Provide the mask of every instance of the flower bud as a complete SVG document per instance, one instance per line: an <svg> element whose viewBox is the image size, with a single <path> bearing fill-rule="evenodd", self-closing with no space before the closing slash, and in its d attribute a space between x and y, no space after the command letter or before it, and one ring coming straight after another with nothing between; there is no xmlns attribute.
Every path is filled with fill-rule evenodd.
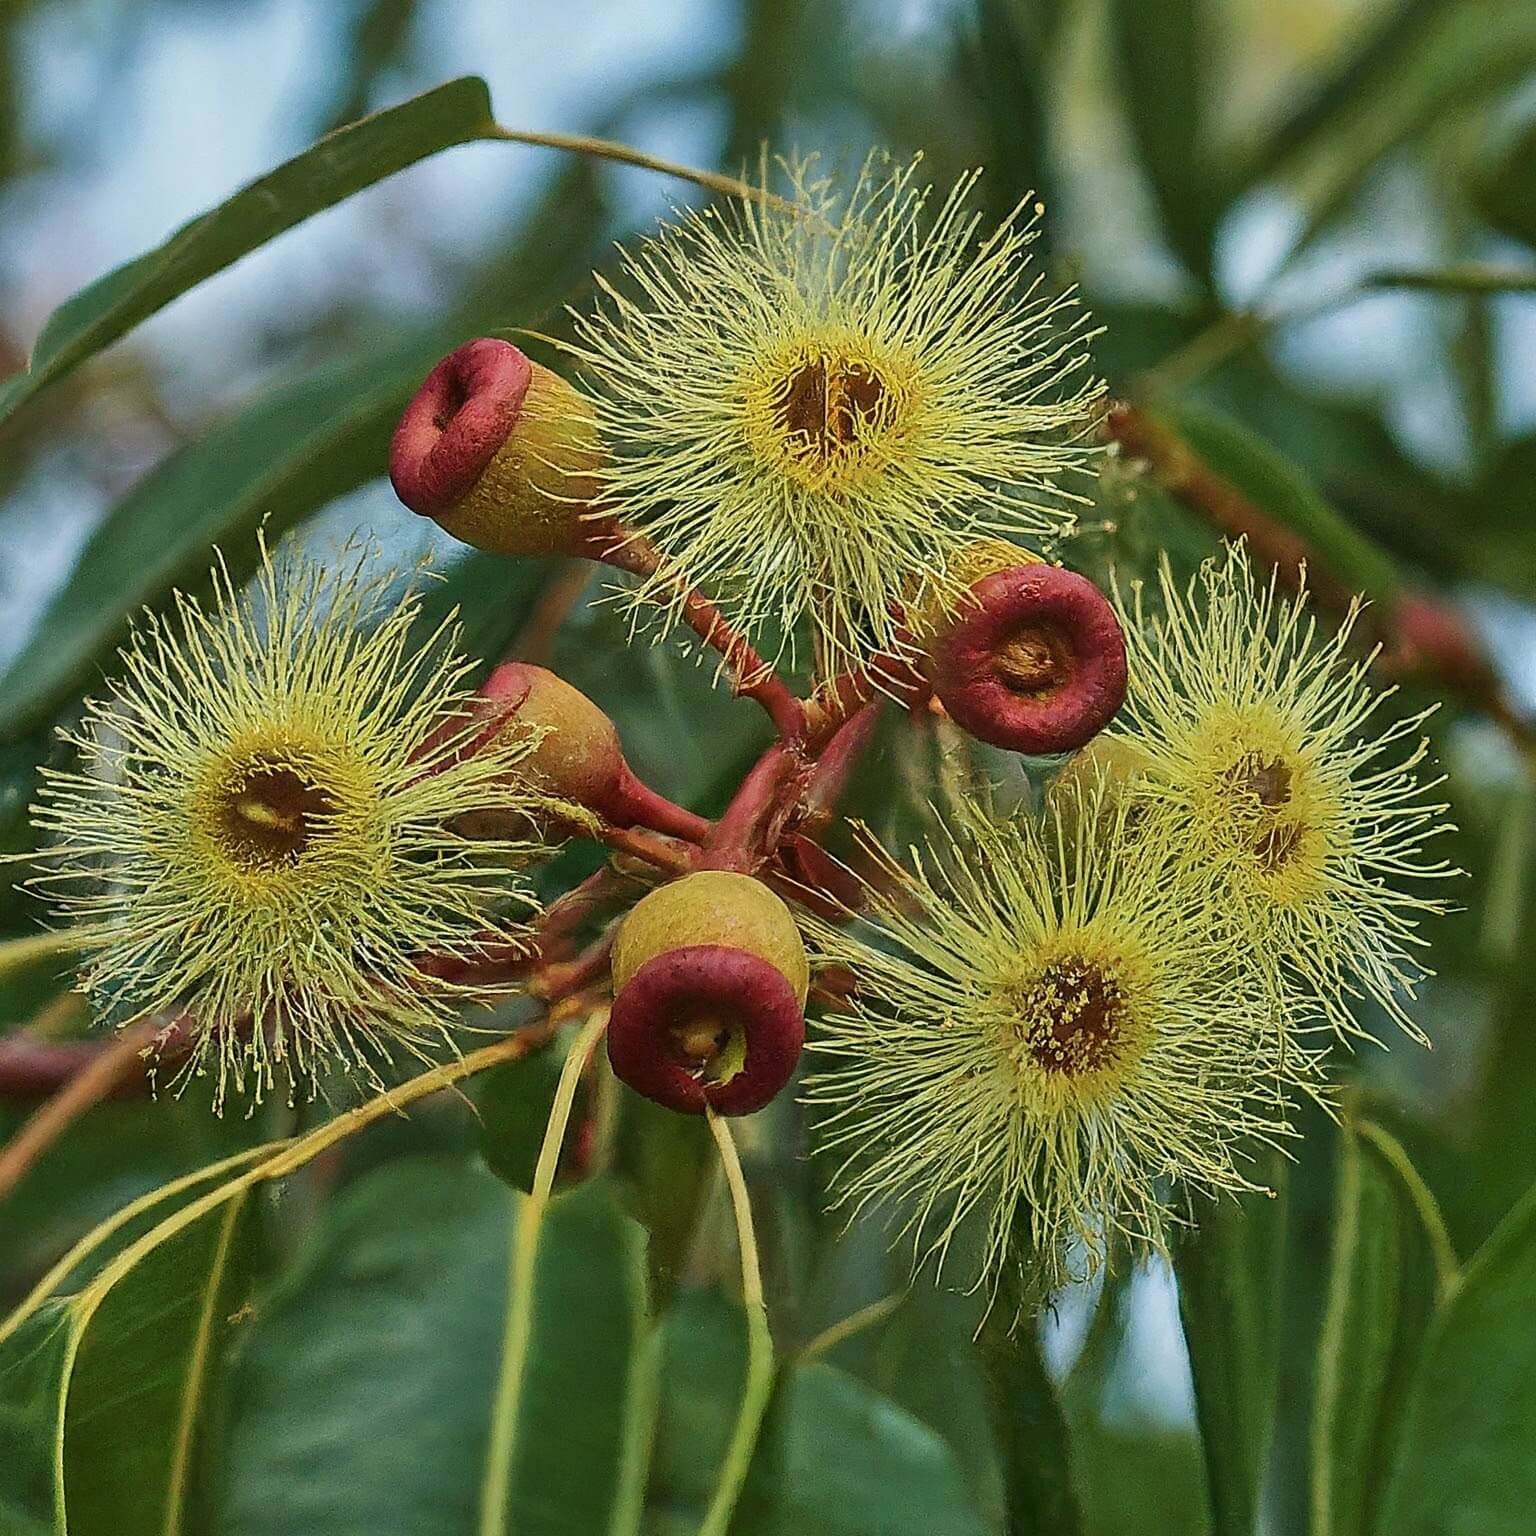
<svg viewBox="0 0 1536 1536"><path fill-rule="evenodd" d="M618 824L624 824L622 809L624 784L629 775L616 726L609 716L582 692L545 668L522 662L509 662L497 667L480 687L478 706L503 729L513 723L541 732L537 744L521 765L531 780L549 793L595 811Z"/></svg>
<svg viewBox="0 0 1536 1536"><path fill-rule="evenodd" d="M750 876L724 871L700 871L650 893L630 913L620 930L612 958L616 995L608 1031L608 1053L615 1073L638 1092L679 1112L745 1114L763 1107L788 1083L798 1061L804 1037L803 1011L810 973L803 942L788 908L768 888Z"/></svg>
<svg viewBox="0 0 1536 1536"><path fill-rule="evenodd" d="M1079 749L1109 722L1124 700L1127 678L1124 638L1110 604L1092 583L1076 573L1043 563L1017 563L981 577L924 638L931 656L934 691L956 723L982 741L1035 756Z"/></svg>
<svg viewBox="0 0 1536 1536"><path fill-rule="evenodd" d="M592 526L585 516L598 491L594 472L605 461L588 401L562 377L528 359L518 348L502 340L482 338L464 344L436 364L404 411L391 443L389 471L397 495L411 510L434 519L453 537L489 552L510 556L576 553L586 544Z"/></svg>

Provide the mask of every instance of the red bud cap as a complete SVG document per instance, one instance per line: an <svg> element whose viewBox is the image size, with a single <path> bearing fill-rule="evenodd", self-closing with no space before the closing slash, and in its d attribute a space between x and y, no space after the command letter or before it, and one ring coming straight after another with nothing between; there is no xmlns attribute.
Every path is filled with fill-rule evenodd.
<svg viewBox="0 0 1536 1536"><path fill-rule="evenodd" d="M726 945L704 944L668 949L648 960L631 975L615 997L607 1033L607 1047L614 1074L640 1094L678 1112L700 1114L710 1107L721 1115L743 1115L763 1108L785 1087L793 1075L804 1041L802 1004L781 969L755 953Z"/></svg>
<svg viewBox="0 0 1536 1536"><path fill-rule="evenodd" d="M934 690L954 720L978 739L1011 750L1038 756L1080 749L1110 721L1124 700L1127 678L1124 638L1110 604L1093 584L1070 570L1032 562L992 573L974 584L932 646Z"/></svg>
<svg viewBox="0 0 1536 1536"><path fill-rule="evenodd" d="M584 517L597 491L593 474L604 458L589 404L566 380L528 359L518 348L503 340L481 338L463 344L434 367L405 410L390 446L389 473L399 499L416 513L434 518L453 537L491 552L510 556L575 552L586 542L590 528Z"/></svg>

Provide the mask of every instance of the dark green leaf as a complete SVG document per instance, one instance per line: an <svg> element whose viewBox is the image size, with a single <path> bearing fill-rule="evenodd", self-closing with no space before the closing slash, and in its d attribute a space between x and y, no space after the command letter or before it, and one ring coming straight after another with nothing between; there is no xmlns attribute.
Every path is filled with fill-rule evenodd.
<svg viewBox="0 0 1536 1536"><path fill-rule="evenodd" d="M951 1536L983 1536L984 1527L970 1505L964 1481L948 1449L935 1434L890 1401L834 1367L816 1364L787 1368L767 1418L731 1530L733 1536ZM745 1366L745 1321L740 1311L713 1293L692 1293L670 1313L663 1327L663 1386L649 1496L649 1529L657 1536L679 1536L696 1530L731 1432Z"/></svg>
<svg viewBox="0 0 1536 1536"><path fill-rule="evenodd" d="M1181 1312L1190 1356L1216 1536L1253 1536L1274 1416L1283 1306L1281 1283L1286 1222L1285 1165L1277 1154L1267 1154L1256 1176L1280 1193L1270 1199L1261 1194L1221 1201L1202 1212L1197 1231L1175 1253Z"/></svg>
<svg viewBox="0 0 1536 1536"><path fill-rule="evenodd" d="M1374 1530L1378 1536L1444 1536L1453 1532L1476 1532L1478 1536L1523 1536L1530 1531L1536 1494L1536 1333L1530 1322L1536 1311L1536 1190L1532 1188L1467 1265L1459 1285L1432 1321L1404 1408L1402 1430Z"/></svg>
<svg viewBox="0 0 1536 1536"><path fill-rule="evenodd" d="M45 718L107 659L137 608L161 604L177 586L192 592L207 591L212 545L218 542L237 581L255 567L255 528L267 517L274 535L334 498L381 474L393 425L412 391L451 338L436 334L327 365L274 390L157 466L111 512L89 541L69 579L51 602L27 644L0 680L0 734L13 738Z"/></svg>
<svg viewBox="0 0 1536 1536"><path fill-rule="evenodd" d="M225 1347L246 1316L244 1305L254 1282L256 1209L248 1190L130 1263L115 1258L76 1295L42 1305L6 1340L0 1358L0 1409L27 1453L0 1489L0 1495L37 1506L42 1464L35 1459L46 1448L49 1499L58 1528L82 1536L150 1536L206 1528L211 1518L210 1454L219 1432Z"/></svg>
<svg viewBox="0 0 1536 1536"><path fill-rule="evenodd" d="M517 1531L520 1536L587 1536L636 1530L649 1398L642 1233L620 1215L607 1188L594 1184L557 1198L549 1208L535 1260L531 1329L525 1350L508 1351L509 1281L522 1199L487 1172L449 1158L397 1162L356 1183L328 1212L304 1264L260 1316L237 1370L228 1495L221 1530L234 1536L337 1536L392 1531L434 1536ZM494 1469L507 1476L504 1511L486 1503Z"/></svg>
<svg viewBox="0 0 1536 1536"><path fill-rule="evenodd" d="M28 369L0 387L0 422L33 395L180 295L288 229L370 185L441 150L482 137L495 125L484 81L467 76L438 87L403 104L336 131L181 228L162 245L110 273L67 301L48 321L34 349Z"/></svg>
<svg viewBox="0 0 1536 1536"><path fill-rule="evenodd" d="M1536 248L1536 120L1532 120L1502 149L1496 159L1473 180L1471 190L1478 211L1499 231Z"/></svg>
<svg viewBox="0 0 1536 1536"><path fill-rule="evenodd" d="M479 1075L470 1090L479 1117L481 1153L492 1172L512 1187L527 1193L530 1189L569 1041L565 1040Z"/></svg>
<svg viewBox="0 0 1536 1536"><path fill-rule="evenodd" d="M73 1536L156 1536L208 1527L213 1507L210 1456L221 1428L223 1367L229 1341L245 1326L246 1306L254 1281L256 1206L248 1191L149 1253L109 1290L95 1315L74 1320L81 1339L74 1358L62 1428L64 1488L60 1512Z"/></svg>
<svg viewBox="0 0 1536 1536"><path fill-rule="evenodd" d="M1328 1291L1315 1377L1311 1503L1313 1536L1368 1536L1406 1382L1435 1299L1436 1275L1419 1217L1406 1197L1400 1179L1351 1124L1340 1133L1334 1197Z"/></svg>
<svg viewBox="0 0 1536 1536"><path fill-rule="evenodd" d="M1009 1536L1075 1536L1080 1529L1066 1423L1045 1368L1033 1327L1026 1321L1010 1332L1005 1318L993 1313L983 1331L982 1346L989 1380L993 1430L997 1436L1007 1490L1007 1517L1005 1529Z"/></svg>
<svg viewBox="0 0 1536 1536"><path fill-rule="evenodd" d="M1158 5L1139 0L1111 0L1109 18L1130 125L1170 245L1197 279L1209 281L1212 237L1222 206L1207 154L1207 108L1213 97L1212 16L1209 0L1165 0Z"/></svg>

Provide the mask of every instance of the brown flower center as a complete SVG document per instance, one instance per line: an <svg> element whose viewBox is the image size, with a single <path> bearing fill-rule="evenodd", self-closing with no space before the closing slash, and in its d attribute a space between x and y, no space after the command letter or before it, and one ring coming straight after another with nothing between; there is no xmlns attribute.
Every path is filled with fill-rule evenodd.
<svg viewBox="0 0 1536 1536"><path fill-rule="evenodd" d="M1232 781L1237 788L1254 798L1267 809L1274 810L1288 803L1292 792L1292 773L1287 764L1278 757L1266 759L1259 753L1248 753L1232 771Z"/></svg>
<svg viewBox="0 0 1536 1536"><path fill-rule="evenodd" d="M1273 874L1287 864L1296 854L1303 840L1304 826L1293 816L1282 819L1282 812L1292 803L1294 782L1292 769L1281 758L1250 751L1230 771L1229 781L1245 797L1257 803L1269 822L1258 834L1252 845L1255 861L1264 873Z"/></svg>
<svg viewBox="0 0 1536 1536"><path fill-rule="evenodd" d="M310 845L314 833L336 812L336 800L327 790L290 765L258 762L247 769L238 782L225 791L216 813L217 833L232 857L251 867L270 869L296 863Z"/></svg>
<svg viewBox="0 0 1536 1536"><path fill-rule="evenodd" d="M789 378L776 405L777 424L791 441L792 451L827 460L856 445L884 424L888 411L887 389L879 374L865 364L818 357L801 365Z"/></svg>
<svg viewBox="0 0 1536 1536"><path fill-rule="evenodd" d="M1045 631L1030 629L1019 633L998 649L995 655L994 668L1010 691L1022 694L1040 694L1058 686L1066 679L1067 669L1057 647Z"/></svg>
<svg viewBox="0 0 1536 1536"><path fill-rule="evenodd" d="M1125 999L1117 980L1093 963L1070 958L1047 964L1019 1000L1020 1033L1031 1060L1045 1071L1073 1077L1097 1071L1115 1062L1123 1043Z"/></svg>

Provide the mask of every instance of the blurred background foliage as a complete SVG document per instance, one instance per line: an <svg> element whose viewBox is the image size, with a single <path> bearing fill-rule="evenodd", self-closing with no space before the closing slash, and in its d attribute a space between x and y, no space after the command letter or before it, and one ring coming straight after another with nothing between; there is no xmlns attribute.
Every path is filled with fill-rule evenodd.
<svg viewBox="0 0 1536 1536"><path fill-rule="evenodd" d="M1536 3L1517 0L919 0L0 0L0 376L21 370L60 303L332 129L464 73L483 75L505 126L604 133L692 164L739 170L767 143L855 162L872 143L925 154L936 180L984 164L981 194L997 214L1037 193L1050 281L1078 283L1104 330L1095 350L1112 392L1176 424L1209 464L1390 610L1404 589L1443 596L1481 636L1515 720L1536 711ZM1040 1354L989 1374L972 1346L973 1304L927 1285L841 1343L821 1330L899 1286L875 1233L824 1217L789 1107L755 1121L744 1151L760 1210L777 1340L820 1357L783 1378L735 1529L828 1532L1346 1533L1525 1532L1536 1497L1536 983L1524 948L1532 929L1531 753L1475 699L1410 681L1403 706L1444 701L1431 727L1455 807L1463 909L1439 924L1420 1015L1436 1049L1361 1053L1345 1130L1315 1124L1276 1202L1218 1212L1178 1264L1137 1269L1062 1303L1039 1327ZM555 334L614 238L647 228L688 185L506 144L473 143L486 108L471 86L440 92L351 169L340 152L301 171L317 216L284 234L258 196L151 271L128 275L42 338L30 382L0 383L0 848L26 849L25 807L55 724L101 675L130 612L203 573L214 541L249 564L254 527L310 522L321 541L363 527L401 556L436 548L476 655L503 652L565 572L453 551L398 506L380 475L391 424L432 359L466 336L505 326ZM350 1141L231 1221L230 1360L179 1529L250 1532L469 1531L471 1504L506 1191L476 1160L518 1183L520 1132L550 1092L540 1073L502 1073L451 1101ZM699 1232L730 1251L699 1128L630 1104L618 1125L623 1206L649 1227L653 1340L624 1286L592 1298L615 1338L549 1337L549 1358L662 1359L660 1417L643 1497L612 1442L552 1432L547 1464L613 1472L588 1509L532 1499L529 1529L588 1531L630 1505L652 1532L693 1530L736 1393L740 1345ZM0 1208L0 1302L16 1302L82 1231L165 1180L316 1120L320 1106L214 1121L195 1092L179 1102L106 1104L71 1129ZM625 650L611 613L583 605L553 643L551 662L614 714L640 773L710 812L764 743L761 723L668 649ZM1108 460L1096 516L1072 559L1094 573L1166 546L1194 560L1216 537L1167 477L1125 453ZM155 1498L125 1517L122 1490L155 1473L97 1433L83 1374L74 1531L162 1530ZM0 1531L45 1529L38 1401L14 1368L0 1400ZM177 1351L152 1330L181 1315L146 1289L82 1365L137 1380L149 1439ZM943 763L893 730L856 790L868 815L896 823L943 778ZM74 1037L85 1024L58 974L0 978L0 1028ZM601 1241L645 1284L607 1191L564 1209L550 1264ZM3 931L31 932L36 908L3 893ZM576 849L550 873L552 889L592 866ZM0 1103L0 1136L31 1106Z"/></svg>

